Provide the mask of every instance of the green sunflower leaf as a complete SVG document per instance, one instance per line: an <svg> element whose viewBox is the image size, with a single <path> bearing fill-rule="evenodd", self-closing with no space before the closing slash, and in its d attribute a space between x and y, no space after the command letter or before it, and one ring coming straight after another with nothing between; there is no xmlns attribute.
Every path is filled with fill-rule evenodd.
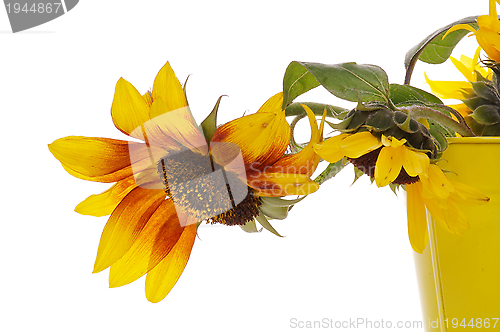
<svg viewBox="0 0 500 332"><path fill-rule="evenodd" d="M433 32L418 44L408 51L405 58L405 67L407 71L406 73L405 84L409 84L412 72L417 60L419 59L427 63L434 64L439 64L445 62L450 56L454 48L463 37L470 32L467 30L457 30L452 32L444 39L442 39L447 30L456 25L461 24L468 24L475 28L477 28L476 20L478 16L472 16L457 21L447 25Z"/></svg>
<svg viewBox="0 0 500 332"><path fill-rule="evenodd" d="M429 103L438 104L443 104L441 100L437 97L432 94L425 91L409 85L390 84L390 97L392 101L395 105L417 102Z"/></svg>
<svg viewBox="0 0 500 332"><path fill-rule="evenodd" d="M343 119L344 115L350 111L348 109L327 104L309 102L299 103L295 102L297 103L293 103L286 107L285 112L285 116L291 116L306 115L303 105L307 106L312 110L314 114L318 116L322 116L325 108L327 112L325 116L339 119Z"/></svg>
<svg viewBox="0 0 500 332"><path fill-rule="evenodd" d="M284 107L291 103L294 98L301 94L321 85L338 98L355 102L368 102L377 101L385 103L389 101L389 84L387 75L384 70L377 66L373 65L360 65L353 62L329 65L319 63L301 62L292 62L286 70L283 89L284 93Z"/></svg>

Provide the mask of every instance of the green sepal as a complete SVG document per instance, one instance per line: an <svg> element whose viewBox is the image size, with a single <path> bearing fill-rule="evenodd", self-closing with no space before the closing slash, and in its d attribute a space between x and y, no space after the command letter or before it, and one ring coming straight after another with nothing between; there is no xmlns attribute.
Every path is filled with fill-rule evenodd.
<svg viewBox="0 0 500 332"><path fill-rule="evenodd" d="M462 101L469 109L473 110L483 105L487 105L491 103L490 102L482 97L477 96L475 97L474 97L462 100Z"/></svg>
<svg viewBox="0 0 500 332"><path fill-rule="evenodd" d="M217 128L217 114L221 99L225 96L223 95L218 98L218 99L212 111L205 119L201 124L201 127L204 135L207 142L210 142Z"/></svg>
<svg viewBox="0 0 500 332"><path fill-rule="evenodd" d="M485 126L485 127L482 133L483 136L500 136L500 124L496 124Z"/></svg>
<svg viewBox="0 0 500 332"><path fill-rule="evenodd" d="M482 105L475 109L471 116L480 123L486 125L492 125L500 122L500 120L499 107L494 105Z"/></svg>
<svg viewBox="0 0 500 332"><path fill-rule="evenodd" d="M274 206L269 204L265 204L263 203L259 208L262 213L267 217L271 219L277 219L282 220L286 218L288 216L289 206Z"/></svg>
<svg viewBox="0 0 500 332"><path fill-rule="evenodd" d="M384 108L370 113L365 123L367 127L375 130L379 132L384 131L388 129L395 124L393 118L394 112L386 108Z"/></svg>
<svg viewBox="0 0 500 332"><path fill-rule="evenodd" d="M390 182L389 186L393 193L397 196L398 194L397 192L400 187L400 185L399 184L391 183Z"/></svg>
<svg viewBox="0 0 500 332"><path fill-rule="evenodd" d="M404 131L408 133L414 133L418 131L421 127L418 122L403 112L397 111L398 112L394 112L394 121L399 128Z"/></svg>
<svg viewBox="0 0 500 332"><path fill-rule="evenodd" d="M351 186L355 184L357 180L365 174L364 172L360 170L356 167L354 167L354 179L352 183L351 182Z"/></svg>
<svg viewBox="0 0 500 332"><path fill-rule="evenodd" d="M254 218L264 227L264 228L277 236L282 237L272 226L269 222L265 215L264 215L262 211L260 211L259 215Z"/></svg>
<svg viewBox="0 0 500 332"><path fill-rule="evenodd" d="M484 82L471 82L473 90L478 96L483 98L491 102L497 102L499 101L499 97L495 92L495 88L491 82L486 82L482 81Z"/></svg>
<svg viewBox="0 0 500 332"><path fill-rule="evenodd" d="M251 220L246 223L247 224L241 225L240 224L240 228L244 231L248 233L253 233L260 232L262 231L262 227L259 231L257 228L255 220Z"/></svg>
<svg viewBox="0 0 500 332"><path fill-rule="evenodd" d="M342 170L347 164L348 163L346 158L344 158L334 163L329 163L329 164L322 173L317 176L314 180L316 182L320 185L328 180L332 178Z"/></svg>

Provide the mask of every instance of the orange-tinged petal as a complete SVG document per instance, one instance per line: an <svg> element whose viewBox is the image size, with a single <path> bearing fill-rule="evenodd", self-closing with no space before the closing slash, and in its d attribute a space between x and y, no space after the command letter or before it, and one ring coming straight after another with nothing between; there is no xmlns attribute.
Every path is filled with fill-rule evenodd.
<svg viewBox="0 0 500 332"><path fill-rule="evenodd" d="M161 190L151 190L138 187L130 192L118 205L109 218L102 233L93 273L99 272L110 266L122 257L131 247L150 218L165 198L165 192Z"/></svg>
<svg viewBox="0 0 500 332"><path fill-rule="evenodd" d="M160 98L166 103L166 108L161 110L166 112L175 110L186 107L188 104L182 87L168 61L161 69L157 75L154 82L152 94L154 101ZM191 120L190 114L183 114L186 120Z"/></svg>
<svg viewBox="0 0 500 332"><path fill-rule="evenodd" d="M369 132L360 132L344 137L339 143L339 145L342 149L347 157L352 158L358 158L365 154L366 154L379 148L382 144L378 139Z"/></svg>
<svg viewBox="0 0 500 332"><path fill-rule="evenodd" d="M156 145L170 149L178 149L175 140L183 146L204 155L208 152L207 142L199 128L191 121L185 119L184 113L190 113L187 107L170 112L166 112L167 106L163 99L159 98L154 101L151 107L151 120L145 124L145 130L148 136L148 141L150 145Z"/></svg>
<svg viewBox="0 0 500 332"><path fill-rule="evenodd" d="M68 136L70 137L61 138L48 145L49 149L56 159L58 159L66 170L72 175L79 178L92 181L105 182L115 182L123 179L133 174L129 149L136 151L137 163L144 162L148 162L148 154L144 149L145 145L141 143L130 142L119 140L103 138L76 136Z"/></svg>
<svg viewBox="0 0 500 332"><path fill-rule="evenodd" d="M274 108L265 106L261 112L236 119L219 127L213 135L212 142L227 142L235 144L241 149L242 156L247 169L251 168L260 169L275 162L282 157L288 146L290 138L290 127L286 120L284 111L275 112L267 111ZM227 153L229 155L228 160L233 160L231 159L236 153L230 148ZM221 159L224 155L224 151L217 151L216 154ZM218 148L225 146L217 144ZM221 164L227 163L222 160Z"/></svg>
<svg viewBox="0 0 500 332"><path fill-rule="evenodd" d="M140 128L143 123L149 120L149 108L147 103L145 100L132 84L122 78L120 78L117 83L115 88L115 92L111 109L111 113L113 121L117 129L128 135L130 135L136 128Z"/></svg>
<svg viewBox="0 0 500 332"><path fill-rule="evenodd" d="M407 150L403 145L397 148L387 147L383 147L377 159L375 170L375 180L378 187L383 187L387 185L396 179L400 173Z"/></svg>
<svg viewBox="0 0 500 332"><path fill-rule="evenodd" d="M184 229L180 224L173 201L170 199L162 201L160 205L149 219L146 225L141 231L139 235L125 255L112 265L110 270L109 281L110 287L119 287L132 282L136 280L158 265L168 254L178 241Z"/></svg>
<svg viewBox="0 0 500 332"><path fill-rule="evenodd" d="M319 187L318 183L311 180L307 174L281 173L253 172L249 172L247 176L248 185L257 191L259 196L276 197L291 195L307 195L316 191Z"/></svg>
<svg viewBox="0 0 500 332"><path fill-rule="evenodd" d="M283 99L283 93L279 92L267 100L260 108L257 112L258 113L272 113L279 114L283 113L282 107Z"/></svg>
<svg viewBox="0 0 500 332"><path fill-rule="evenodd" d="M418 253L422 253L428 242L428 236L425 206L421 196L421 183L417 182L417 183L406 185L407 199L407 208L408 230L409 237L411 245L414 251Z"/></svg>
<svg viewBox="0 0 500 332"><path fill-rule="evenodd" d="M164 299L176 283L183 272L186 265L189 259L196 236L196 224L192 224L186 227L185 227L178 241L166 257L154 268L147 273L145 290L147 299L152 303L156 303Z"/></svg>
<svg viewBox="0 0 500 332"><path fill-rule="evenodd" d="M99 194L92 195L87 198L76 206L75 211L83 215L90 215L98 217L111 214L115 208L130 191L136 187L134 176L131 176L119 181L113 185L107 190Z"/></svg>
<svg viewBox="0 0 500 332"><path fill-rule="evenodd" d="M407 149L405 157L403 161L403 166L409 176L415 177L416 176L424 173L426 174L430 164L430 160L428 156L424 153L414 151Z"/></svg>

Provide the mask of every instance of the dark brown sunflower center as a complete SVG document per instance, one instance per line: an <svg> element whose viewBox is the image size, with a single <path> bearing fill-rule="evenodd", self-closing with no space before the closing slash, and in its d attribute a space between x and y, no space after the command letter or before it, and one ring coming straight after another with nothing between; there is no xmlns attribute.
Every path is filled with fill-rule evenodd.
<svg viewBox="0 0 500 332"><path fill-rule="evenodd" d="M227 225L243 225L258 215L261 202L244 182L238 178L237 174L226 170L215 162L209 155L204 156L189 149L162 157L158 163L158 172L163 183L168 197L172 199L175 204L195 216L200 221L205 220L209 223L219 223Z"/></svg>
<svg viewBox="0 0 500 332"><path fill-rule="evenodd" d="M379 149L370 152L358 158L349 158L349 161L360 170L372 178L375 176L375 168L376 162L382 148L381 146ZM410 176L402 167L401 170L397 178L393 182L393 183L402 185L407 184L415 183L419 180L418 176L414 177Z"/></svg>

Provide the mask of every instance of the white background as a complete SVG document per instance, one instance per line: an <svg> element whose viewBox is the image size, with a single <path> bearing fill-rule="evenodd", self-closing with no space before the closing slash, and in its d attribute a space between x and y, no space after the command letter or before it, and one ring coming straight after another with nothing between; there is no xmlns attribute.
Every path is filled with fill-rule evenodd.
<svg viewBox="0 0 500 332"><path fill-rule="evenodd" d="M144 296L144 278L121 288L108 289L108 271L92 274L97 245L107 217L98 218L76 214L72 209L89 195L105 190L109 185L82 181L67 174L46 147L57 138L74 135L126 138L112 124L110 108L116 82L122 76L143 93L152 87L155 75L168 59L182 83L189 74L188 97L193 112L199 123L210 112L219 95L226 94L220 109L221 123L256 111L267 98L282 90L282 77L290 60L330 63L353 61L380 65L386 70L392 83L403 83L405 52L434 30L462 17L487 13L488 2L430 0L412 1L251 1L82 1L69 13L47 24L12 35L5 10L0 7L0 103L2 131L2 151L0 168L2 179L0 260L0 331L293 331L292 318L302 321L329 319L336 321L363 318L373 321L415 321L422 320L412 252L407 235L404 197L397 198L388 188L378 189L365 176L350 188L354 173L350 167L294 208L286 220L272 223L285 238L279 238L267 232L247 235L238 228L218 227L201 229L186 270L168 297L158 304L150 304ZM318 88L299 100L337 103L336 99ZM431 73L437 68L418 64L413 83L423 89L423 69Z"/></svg>

